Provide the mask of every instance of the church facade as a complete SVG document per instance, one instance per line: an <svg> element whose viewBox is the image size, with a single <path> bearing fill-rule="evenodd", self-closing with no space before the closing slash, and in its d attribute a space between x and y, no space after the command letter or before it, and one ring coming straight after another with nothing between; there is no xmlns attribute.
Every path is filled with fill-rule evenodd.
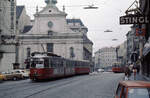
<svg viewBox="0 0 150 98"><path fill-rule="evenodd" d="M88 29L84 25L80 19L66 19L67 14L63 11L60 11L56 6L57 1L55 0L46 0L44 1L48 4L47 5L43 10L39 12L38 9L35 15L35 19L32 27L30 31L19 35L19 58L20 68L26 68L25 64L24 63L27 58L30 57L32 52L51 52L53 53L61 56L68 59L79 60L87 60L91 61L92 59L92 48L93 44L92 41L89 40L87 36Z"/></svg>

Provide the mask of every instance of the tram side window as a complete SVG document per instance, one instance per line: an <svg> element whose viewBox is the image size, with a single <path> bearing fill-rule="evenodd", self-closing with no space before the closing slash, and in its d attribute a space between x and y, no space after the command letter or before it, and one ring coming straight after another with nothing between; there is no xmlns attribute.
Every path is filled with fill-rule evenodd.
<svg viewBox="0 0 150 98"><path fill-rule="evenodd" d="M72 61L72 67L74 67L75 63L76 62Z"/></svg>
<svg viewBox="0 0 150 98"><path fill-rule="evenodd" d="M64 66L63 59L61 61L61 67L63 67Z"/></svg>
<svg viewBox="0 0 150 98"><path fill-rule="evenodd" d="M56 59L51 59L51 67L54 68L55 68L56 63L55 60Z"/></svg>
<svg viewBox="0 0 150 98"><path fill-rule="evenodd" d="M44 62L44 66L45 68L49 68L49 59L45 59Z"/></svg>
<svg viewBox="0 0 150 98"><path fill-rule="evenodd" d="M76 62L76 67L79 67L79 62Z"/></svg>
<svg viewBox="0 0 150 98"><path fill-rule="evenodd" d="M66 60L66 67L68 67L68 60Z"/></svg>
<svg viewBox="0 0 150 98"><path fill-rule="evenodd" d="M53 67L50 65L52 65L51 60L50 58L49 61L49 68Z"/></svg>

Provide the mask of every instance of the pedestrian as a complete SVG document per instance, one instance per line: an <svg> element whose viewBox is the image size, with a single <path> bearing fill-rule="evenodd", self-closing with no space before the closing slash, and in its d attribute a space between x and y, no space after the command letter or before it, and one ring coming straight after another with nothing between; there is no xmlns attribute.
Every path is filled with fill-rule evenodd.
<svg viewBox="0 0 150 98"><path fill-rule="evenodd" d="M125 80L129 80L129 78L131 74L130 70L128 66L126 66L124 71L125 73Z"/></svg>
<svg viewBox="0 0 150 98"><path fill-rule="evenodd" d="M138 69L134 68L133 69L134 81L136 78L137 70Z"/></svg>

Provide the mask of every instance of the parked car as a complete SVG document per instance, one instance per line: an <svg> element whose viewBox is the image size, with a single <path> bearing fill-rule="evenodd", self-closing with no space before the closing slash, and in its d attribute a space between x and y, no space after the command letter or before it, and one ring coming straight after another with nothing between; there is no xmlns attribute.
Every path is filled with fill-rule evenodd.
<svg viewBox="0 0 150 98"><path fill-rule="evenodd" d="M140 81L123 81L119 83L115 96L115 98L150 98L150 82Z"/></svg>
<svg viewBox="0 0 150 98"><path fill-rule="evenodd" d="M104 69L98 69L98 72L104 72Z"/></svg>
<svg viewBox="0 0 150 98"><path fill-rule="evenodd" d="M27 71L19 69L15 70L13 70L14 73L21 74L23 78L24 79L29 78L29 73Z"/></svg>
<svg viewBox="0 0 150 98"><path fill-rule="evenodd" d="M5 80L5 76L4 75L0 73L0 82L4 81Z"/></svg>
<svg viewBox="0 0 150 98"><path fill-rule="evenodd" d="M15 80L23 79L23 78L22 74L13 72L13 71L9 72L2 72L2 76L3 74L5 78L5 80L12 80L17 81Z"/></svg>

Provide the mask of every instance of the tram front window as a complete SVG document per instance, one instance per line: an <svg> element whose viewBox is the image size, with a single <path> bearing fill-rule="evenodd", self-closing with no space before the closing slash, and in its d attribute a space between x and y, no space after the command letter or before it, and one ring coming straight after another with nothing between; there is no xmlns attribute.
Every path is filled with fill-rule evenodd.
<svg viewBox="0 0 150 98"><path fill-rule="evenodd" d="M32 59L31 68L44 68L44 63L43 59Z"/></svg>

